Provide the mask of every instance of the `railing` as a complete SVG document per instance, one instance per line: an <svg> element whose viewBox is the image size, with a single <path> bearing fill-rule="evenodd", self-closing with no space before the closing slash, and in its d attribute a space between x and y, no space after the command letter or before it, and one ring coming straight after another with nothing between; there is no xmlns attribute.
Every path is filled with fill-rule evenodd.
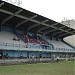
<svg viewBox="0 0 75 75"><path fill-rule="evenodd" d="M43 51L56 52L75 52L75 49L71 49L61 48L43 48L40 46L33 46L28 44L24 45L20 44L6 43L0 42L0 49L3 50L25 50L29 51L27 50L32 51Z"/></svg>

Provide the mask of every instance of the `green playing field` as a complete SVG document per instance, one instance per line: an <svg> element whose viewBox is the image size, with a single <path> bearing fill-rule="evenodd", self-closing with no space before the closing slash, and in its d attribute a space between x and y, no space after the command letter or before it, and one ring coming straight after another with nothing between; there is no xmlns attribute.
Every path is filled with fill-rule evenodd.
<svg viewBox="0 0 75 75"><path fill-rule="evenodd" d="M0 66L0 75L75 75L74 70L75 72L75 61L63 61L65 62L53 63L45 63L31 64L17 65L4 66Z"/></svg>

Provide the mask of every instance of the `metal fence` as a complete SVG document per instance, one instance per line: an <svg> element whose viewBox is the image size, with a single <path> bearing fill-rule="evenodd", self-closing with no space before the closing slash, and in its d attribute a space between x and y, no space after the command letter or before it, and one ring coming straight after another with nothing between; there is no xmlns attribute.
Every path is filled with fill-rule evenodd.
<svg viewBox="0 0 75 75"><path fill-rule="evenodd" d="M75 49L71 49L63 48L42 48L40 45L39 47L37 46L33 47L32 45L28 44L23 45L21 44L8 43L0 42L0 49L5 50L27 50L25 49L29 50L33 50L34 52L34 50L39 51L37 50L45 51L49 50L47 51L55 51L53 50L60 52L75 52Z"/></svg>
<svg viewBox="0 0 75 75"><path fill-rule="evenodd" d="M28 64L37 63L48 63L57 62L57 58L51 59L53 58L36 58L32 59L34 58L28 59L22 59L16 58L18 59L0 59L0 65L5 64L26 64L30 63ZM70 61L71 60L75 60L75 57L71 57L69 58L59 58L59 62L62 61L66 60Z"/></svg>

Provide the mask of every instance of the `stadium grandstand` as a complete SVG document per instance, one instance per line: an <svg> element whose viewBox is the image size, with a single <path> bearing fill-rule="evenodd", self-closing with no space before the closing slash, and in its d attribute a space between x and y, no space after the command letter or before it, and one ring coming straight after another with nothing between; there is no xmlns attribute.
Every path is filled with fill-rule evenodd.
<svg viewBox="0 0 75 75"><path fill-rule="evenodd" d="M75 50L74 46L70 45L62 39L68 36L74 35L75 33L75 29L71 28L57 22L42 16L27 10L22 8L6 2L0 0L0 59L7 58L5 59L14 58L12 59L18 58L29 59L33 57L34 56L36 58L51 58L52 56L55 57L59 56L59 58L74 57L75 57Z"/></svg>
<svg viewBox="0 0 75 75"><path fill-rule="evenodd" d="M73 19L69 20L67 19L63 21L62 20L61 24L65 25L71 28L75 29L75 20ZM75 35L71 35L73 36L70 36L63 39L70 44L75 47L75 41L74 37L75 39ZM73 41L73 39L74 39L74 40Z"/></svg>

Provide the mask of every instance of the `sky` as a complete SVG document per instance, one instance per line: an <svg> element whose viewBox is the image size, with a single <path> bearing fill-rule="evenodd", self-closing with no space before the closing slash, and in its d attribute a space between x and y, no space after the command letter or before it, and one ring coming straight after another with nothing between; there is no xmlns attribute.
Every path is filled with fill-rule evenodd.
<svg viewBox="0 0 75 75"><path fill-rule="evenodd" d="M21 7L28 10L41 15L48 18L58 22L62 22L60 21L64 20L64 18L65 16L68 20L73 19L75 20L75 0L22 0L22 4L19 6ZM14 1L16 0L12 0Z"/></svg>

